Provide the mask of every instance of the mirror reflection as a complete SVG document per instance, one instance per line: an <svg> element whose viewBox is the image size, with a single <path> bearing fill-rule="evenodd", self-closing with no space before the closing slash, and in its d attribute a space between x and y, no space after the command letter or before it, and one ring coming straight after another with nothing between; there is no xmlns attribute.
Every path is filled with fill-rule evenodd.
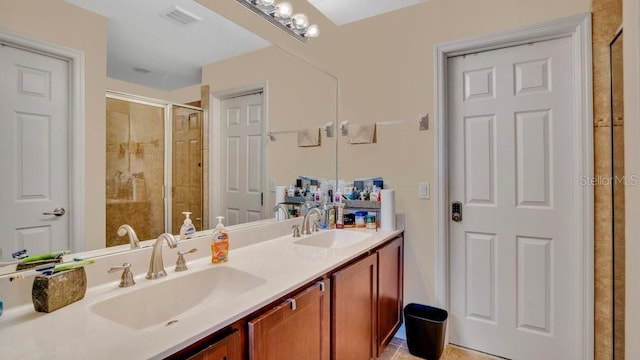
<svg viewBox="0 0 640 360"><path fill-rule="evenodd" d="M136 13L137 34L127 33L129 38L145 36L152 49L163 47L178 49L175 56L161 57L143 50L118 53L118 46L112 42L112 36L122 23L109 18L105 47L107 74L103 81L95 81L95 70L105 60L86 55L85 63L87 83L105 83L99 100L96 91L87 91L86 103L106 102L101 120L92 104L87 105L89 128L95 127L96 118L102 123L104 144L96 144L87 139L85 155L87 185L85 203L87 210L80 215L70 211L64 221L82 221L85 235L68 243L66 247L87 257L107 254L105 247L110 247L109 252L129 250L128 238L116 236L119 225L130 223L142 241L154 238L164 231L178 232L184 218L183 211L190 211L197 230L208 229L216 215L229 217L228 225L273 218L275 186L292 184L299 175L331 179L336 179L336 142L320 129L328 122L335 123L337 80L253 34L236 37L231 42L249 45L239 50L229 50L227 44L196 40L192 32L173 25L174 33L182 33L179 41L168 42L158 38L153 26L145 26L140 13ZM4 272L15 270L15 260L9 255L18 248L27 248L30 255L59 250L48 245L32 246L26 243L7 241L1 244ZM271 141L266 134L271 130L292 130L297 129L320 131L320 146L299 148L296 133L281 134ZM257 133L245 135L244 143L225 127L237 120L233 112L248 114L247 122L257 126ZM50 4L57 11L74 10L74 16L85 13L76 9L105 2L90 0L71 0L61 4ZM185 63L204 48L225 54L197 66ZM157 72L165 80L190 72L195 68L197 82L189 82L187 75L173 85L155 80L139 80ZM165 101L163 107L124 100L119 96L108 96L108 90L115 94ZM237 98L258 95L262 98L262 106L235 104ZM234 199L234 192L243 191L259 205L238 206L243 200ZM211 15L188 7L198 3L186 0L182 7L206 21ZM101 186L95 185L96 173L94 164L102 165ZM21 27L36 26L38 20L25 17ZM169 74L152 68L166 63L173 72ZM195 131L177 134L180 124ZM226 29L236 27L248 34L243 28L224 20ZM171 104L171 121L162 120L167 114L167 104ZM194 144L201 144L180 149L181 144ZM119 75L116 69L130 69ZM168 2L154 1L169 8ZM149 12L151 17L158 17L157 12ZM95 154L98 145L104 150ZM75 253L64 257L71 260Z"/></svg>

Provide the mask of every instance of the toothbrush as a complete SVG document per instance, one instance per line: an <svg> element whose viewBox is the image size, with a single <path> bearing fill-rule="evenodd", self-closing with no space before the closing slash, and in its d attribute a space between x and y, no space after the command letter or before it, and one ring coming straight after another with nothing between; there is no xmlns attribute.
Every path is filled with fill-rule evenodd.
<svg viewBox="0 0 640 360"><path fill-rule="evenodd" d="M39 255L31 256L27 257L23 259L22 260L23 263L27 263L37 261L46 260L57 259L61 257L66 254L70 254L71 250L66 250L62 251L58 251Z"/></svg>
<svg viewBox="0 0 640 360"><path fill-rule="evenodd" d="M92 264L96 261L93 260L83 260L79 261L75 261L71 263L62 264L54 266L51 264L47 264L39 266L33 269L22 272L9 277L9 279L11 282L23 279L32 276L40 274L45 275L51 275L58 272Z"/></svg>
<svg viewBox="0 0 640 360"><path fill-rule="evenodd" d="M46 271L52 272L54 267L52 264L45 264L36 267L32 269L23 271L9 277L10 282L11 282L40 274Z"/></svg>
<svg viewBox="0 0 640 360"><path fill-rule="evenodd" d="M56 273L62 271L69 270L87 265L93 264L96 261L92 260L83 260L81 261L77 261L69 263L57 265L53 268L53 273Z"/></svg>

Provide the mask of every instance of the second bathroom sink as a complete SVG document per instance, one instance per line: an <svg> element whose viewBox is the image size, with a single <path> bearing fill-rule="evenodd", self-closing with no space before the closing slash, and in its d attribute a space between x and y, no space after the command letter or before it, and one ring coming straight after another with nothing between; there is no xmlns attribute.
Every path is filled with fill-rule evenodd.
<svg viewBox="0 0 640 360"><path fill-rule="evenodd" d="M327 230L309 236L294 242L295 244L325 248L345 248L373 237L371 233L357 231L343 230Z"/></svg>

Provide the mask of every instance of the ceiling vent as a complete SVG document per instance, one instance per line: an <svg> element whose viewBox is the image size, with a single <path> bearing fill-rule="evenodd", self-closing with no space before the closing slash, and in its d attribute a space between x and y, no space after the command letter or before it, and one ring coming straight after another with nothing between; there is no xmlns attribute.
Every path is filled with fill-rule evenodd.
<svg viewBox="0 0 640 360"><path fill-rule="evenodd" d="M178 25L183 26L189 25L196 22L204 20L203 19L177 6L175 6L165 10L160 13L161 16L170 21Z"/></svg>

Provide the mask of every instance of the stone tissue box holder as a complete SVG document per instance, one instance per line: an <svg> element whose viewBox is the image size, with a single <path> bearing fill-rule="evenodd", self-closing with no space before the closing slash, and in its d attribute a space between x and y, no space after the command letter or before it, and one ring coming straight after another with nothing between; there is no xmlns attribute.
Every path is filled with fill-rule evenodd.
<svg viewBox="0 0 640 360"><path fill-rule="evenodd" d="M86 273L84 267L77 267L70 270L63 271L49 275L36 275L32 287L32 299L35 311L49 313L82 299L85 296L87 285Z"/></svg>

